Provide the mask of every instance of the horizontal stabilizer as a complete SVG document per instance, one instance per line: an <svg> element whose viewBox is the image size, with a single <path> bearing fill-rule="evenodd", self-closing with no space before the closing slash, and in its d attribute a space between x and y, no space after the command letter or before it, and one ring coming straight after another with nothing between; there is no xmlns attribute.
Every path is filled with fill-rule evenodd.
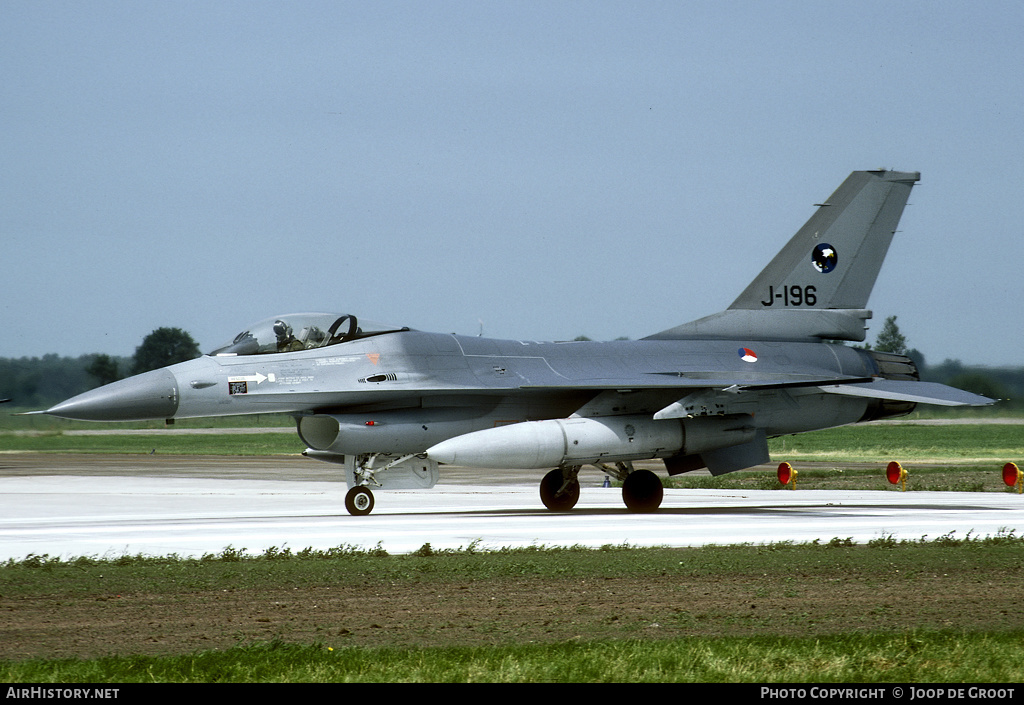
<svg viewBox="0 0 1024 705"><path fill-rule="evenodd" d="M824 392L848 396L854 396L946 406L981 406L993 404L994 400L942 384L916 381L878 379L868 383L826 385L818 387Z"/></svg>

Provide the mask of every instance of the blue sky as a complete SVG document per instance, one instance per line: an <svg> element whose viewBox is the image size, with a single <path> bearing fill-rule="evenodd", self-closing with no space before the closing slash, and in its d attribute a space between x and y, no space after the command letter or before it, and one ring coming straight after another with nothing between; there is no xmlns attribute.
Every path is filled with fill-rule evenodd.
<svg viewBox="0 0 1024 705"><path fill-rule="evenodd" d="M416 329L520 339L638 338L725 308L851 170L885 167L922 172L872 297L872 340L889 314L930 363L953 357L974 364L1019 364L1024 325L1018 250L1024 214L1024 5L1018 2L376 2L64 2L0 0L0 258L0 357L95 353L130 355L146 334L160 326L181 326L208 351L253 321L288 311L337 311Z"/></svg>

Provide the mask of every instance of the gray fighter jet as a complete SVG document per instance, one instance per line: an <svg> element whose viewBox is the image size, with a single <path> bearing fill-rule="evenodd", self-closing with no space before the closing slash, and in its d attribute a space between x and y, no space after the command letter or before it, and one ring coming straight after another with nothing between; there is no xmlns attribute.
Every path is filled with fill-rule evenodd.
<svg viewBox="0 0 1024 705"><path fill-rule="evenodd" d="M104 421L183 418L281 412L293 415L308 457L343 465L349 489L345 503L350 514L368 514L374 506L374 489L431 487L438 481L440 464L493 468L550 469L540 482L541 501L553 511L571 510L579 497L579 469L590 464L622 481L623 501L631 511L654 511L661 503L664 488L657 473L632 467L633 460L660 458L669 476L704 468L716 476L769 462L767 438L907 414L919 403L955 406L990 404L992 400L939 384L920 382L915 364L905 356L858 349L835 341L863 341L871 312L864 309L918 172L858 171L849 176L727 310L635 341L539 342L440 334L369 322L348 314L311 313L276 316L251 326L203 357L125 379L74 397L43 412L58 417Z"/></svg>

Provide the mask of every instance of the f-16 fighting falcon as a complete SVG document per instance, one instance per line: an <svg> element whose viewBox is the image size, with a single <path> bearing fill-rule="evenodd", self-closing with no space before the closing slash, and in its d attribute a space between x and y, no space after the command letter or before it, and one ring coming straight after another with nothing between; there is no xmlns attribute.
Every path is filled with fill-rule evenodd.
<svg viewBox="0 0 1024 705"><path fill-rule="evenodd" d="M377 489L431 487L439 480L439 465L549 470L540 482L540 499L550 510L569 511L579 498L578 472L589 464L621 481L625 506L640 513L658 509L664 490L658 474L631 465L640 459L663 459L668 476L706 468L715 476L769 462L768 438L907 414L919 403L953 406L990 404L992 400L940 384L921 382L915 364L907 357L851 347L836 341L864 341L870 312L865 307L909 195L921 174L880 170L853 172L726 310L634 341L535 342L441 334L367 321L350 314L306 313L271 317L242 330L232 340L201 357L122 380L77 396L42 412L64 418L103 421L188 418L278 412L293 415L307 457L340 464L347 479L346 509L355 516L371 513Z"/></svg>

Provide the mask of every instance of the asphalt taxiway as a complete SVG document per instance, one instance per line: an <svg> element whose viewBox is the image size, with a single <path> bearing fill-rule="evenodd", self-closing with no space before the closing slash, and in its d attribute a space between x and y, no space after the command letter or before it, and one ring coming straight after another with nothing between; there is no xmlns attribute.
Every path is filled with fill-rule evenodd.
<svg viewBox="0 0 1024 705"><path fill-rule="evenodd" d="M391 553L413 552L428 542L434 549L580 545L691 546L713 544L827 541L836 537L862 543L885 535L900 539L935 538L946 534L983 536L1012 531L1024 534L1024 497L1008 493L788 490L771 491L667 490L659 512L633 515L624 508L619 489L601 487L601 475L584 473L580 501L571 513L551 513L541 505L538 493L539 472L442 468L441 484L430 490L376 492L376 507L370 516L350 517L342 506L346 488L337 467L299 457L241 458L10 453L0 455L0 560L36 555L114 557L127 554L198 556L218 553L228 546L258 555L269 548L322 549L343 546L371 549L379 546Z"/></svg>

